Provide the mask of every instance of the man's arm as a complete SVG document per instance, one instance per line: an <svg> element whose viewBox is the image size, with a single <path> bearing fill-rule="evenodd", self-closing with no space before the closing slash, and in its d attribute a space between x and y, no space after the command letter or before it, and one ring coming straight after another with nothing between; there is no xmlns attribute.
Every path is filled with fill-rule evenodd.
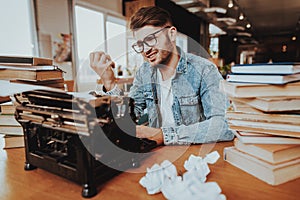
<svg viewBox="0 0 300 200"><path fill-rule="evenodd" d="M130 89L129 97L133 98L134 99L135 109L135 113L138 118L144 114L144 110L146 107L146 102L144 94L143 83L142 67L142 65L137 72L136 72L132 87Z"/></svg>
<svg viewBox="0 0 300 200"><path fill-rule="evenodd" d="M162 127L163 134L164 138L164 142L166 145L171 144L181 144L202 143L206 143L220 141L227 141L232 140L234 136L231 130L229 130L227 122L225 116L226 110L229 106L229 102L224 93L220 89L219 84L222 79L219 73L215 67L213 67L204 75L201 83L200 94L205 117L207 120L186 126L187 125L181 125L177 127Z"/></svg>
<svg viewBox="0 0 300 200"><path fill-rule="evenodd" d="M89 58L90 56L90 65L93 70L98 74L101 79L106 90L109 91L115 88L116 86L116 81L115 83L116 78L115 78L113 70L111 69L115 67L115 65L113 61L112 61L110 56L101 51L97 51L99 52L94 52L90 53Z"/></svg>

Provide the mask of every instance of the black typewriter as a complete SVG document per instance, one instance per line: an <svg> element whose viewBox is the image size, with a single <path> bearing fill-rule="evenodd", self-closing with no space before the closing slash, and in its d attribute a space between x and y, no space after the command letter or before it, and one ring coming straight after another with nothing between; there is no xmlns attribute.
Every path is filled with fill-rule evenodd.
<svg viewBox="0 0 300 200"><path fill-rule="evenodd" d="M83 186L82 193L82 197L91 197L97 194L97 185L103 183L119 173L127 169L138 166L140 161L145 157L145 153L150 151L156 147L156 142L151 140L135 138L135 126L136 118L133 111L134 107L134 101L128 97L117 97L105 96L92 98L88 100L68 93L44 90L34 90L15 95L15 100L17 104L15 116L18 122L23 126L24 133L26 157L25 170L32 170L36 168L40 168L73 181Z"/></svg>

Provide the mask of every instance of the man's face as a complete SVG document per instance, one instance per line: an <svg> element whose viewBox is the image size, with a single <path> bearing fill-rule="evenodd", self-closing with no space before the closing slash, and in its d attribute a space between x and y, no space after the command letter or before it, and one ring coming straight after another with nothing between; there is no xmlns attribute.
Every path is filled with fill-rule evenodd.
<svg viewBox="0 0 300 200"><path fill-rule="evenodd" d="M147 61L152 65L150 66L163 65L167 65L169 62L172 55L173 49L174 47L169 37L170 26L163 27L145 26L141 28L134 32L136 40L138 41L139 46L143 45L144 47L143 51L141 53L146 61Z"/></svg>

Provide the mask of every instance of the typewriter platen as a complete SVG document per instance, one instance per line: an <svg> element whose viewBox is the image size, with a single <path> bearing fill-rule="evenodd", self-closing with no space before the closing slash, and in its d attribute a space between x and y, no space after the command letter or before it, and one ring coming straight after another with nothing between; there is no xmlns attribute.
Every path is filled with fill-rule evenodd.
<svg viewBox="0 0 300 200"><path fill-rule="evenodd" d="M14 96L17 103L15 117L22 125L24 132L26 159L25 166L25 170L31 170L38 167L73 181L83 186L82 193L82 197L91 197L97 194L96 186L103 183L117 174L129 168L138 166L140 160L144 158L146 153L156 147L156 142L151 140L135 138L135 116L133 110L133 101L127 97L112 97L108 96L98 97L88 101L70 94L62 92L56 92L44 90L34 90L25 92Z"/></svg>

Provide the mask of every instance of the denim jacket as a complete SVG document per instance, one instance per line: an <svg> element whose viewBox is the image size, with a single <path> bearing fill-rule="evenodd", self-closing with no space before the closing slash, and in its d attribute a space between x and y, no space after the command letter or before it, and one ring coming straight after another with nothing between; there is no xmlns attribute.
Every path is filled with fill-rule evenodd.
<svg viewBox="0 0 300 200"><path fill-rule="evenodd" d="M158 104L158 97L160 97L160 88L157 82L157 70L146 62L141 66L137 72L132 86L130 90L129 96L135 100L135 111L138 116L143 114L145 108L147 109L148 115L149 127L162 128L164 139L164 144L168 145L173 144L181 144L204 143L220 141L228 141L233 139L233 132L229 130L227 122L225 118L225 112L229 104L228 100L224 94L219 88L219 84L222 78L215 65L206 59L195 55L183 52L179 49L180 55L180 59L176 69L176 74L172 81L172 90L174 98L172 108L173 115L176 127L161 127L161 119ZM111 91L112 94L118 91ZM162 106L164 106L162 101Z"/></svg>

